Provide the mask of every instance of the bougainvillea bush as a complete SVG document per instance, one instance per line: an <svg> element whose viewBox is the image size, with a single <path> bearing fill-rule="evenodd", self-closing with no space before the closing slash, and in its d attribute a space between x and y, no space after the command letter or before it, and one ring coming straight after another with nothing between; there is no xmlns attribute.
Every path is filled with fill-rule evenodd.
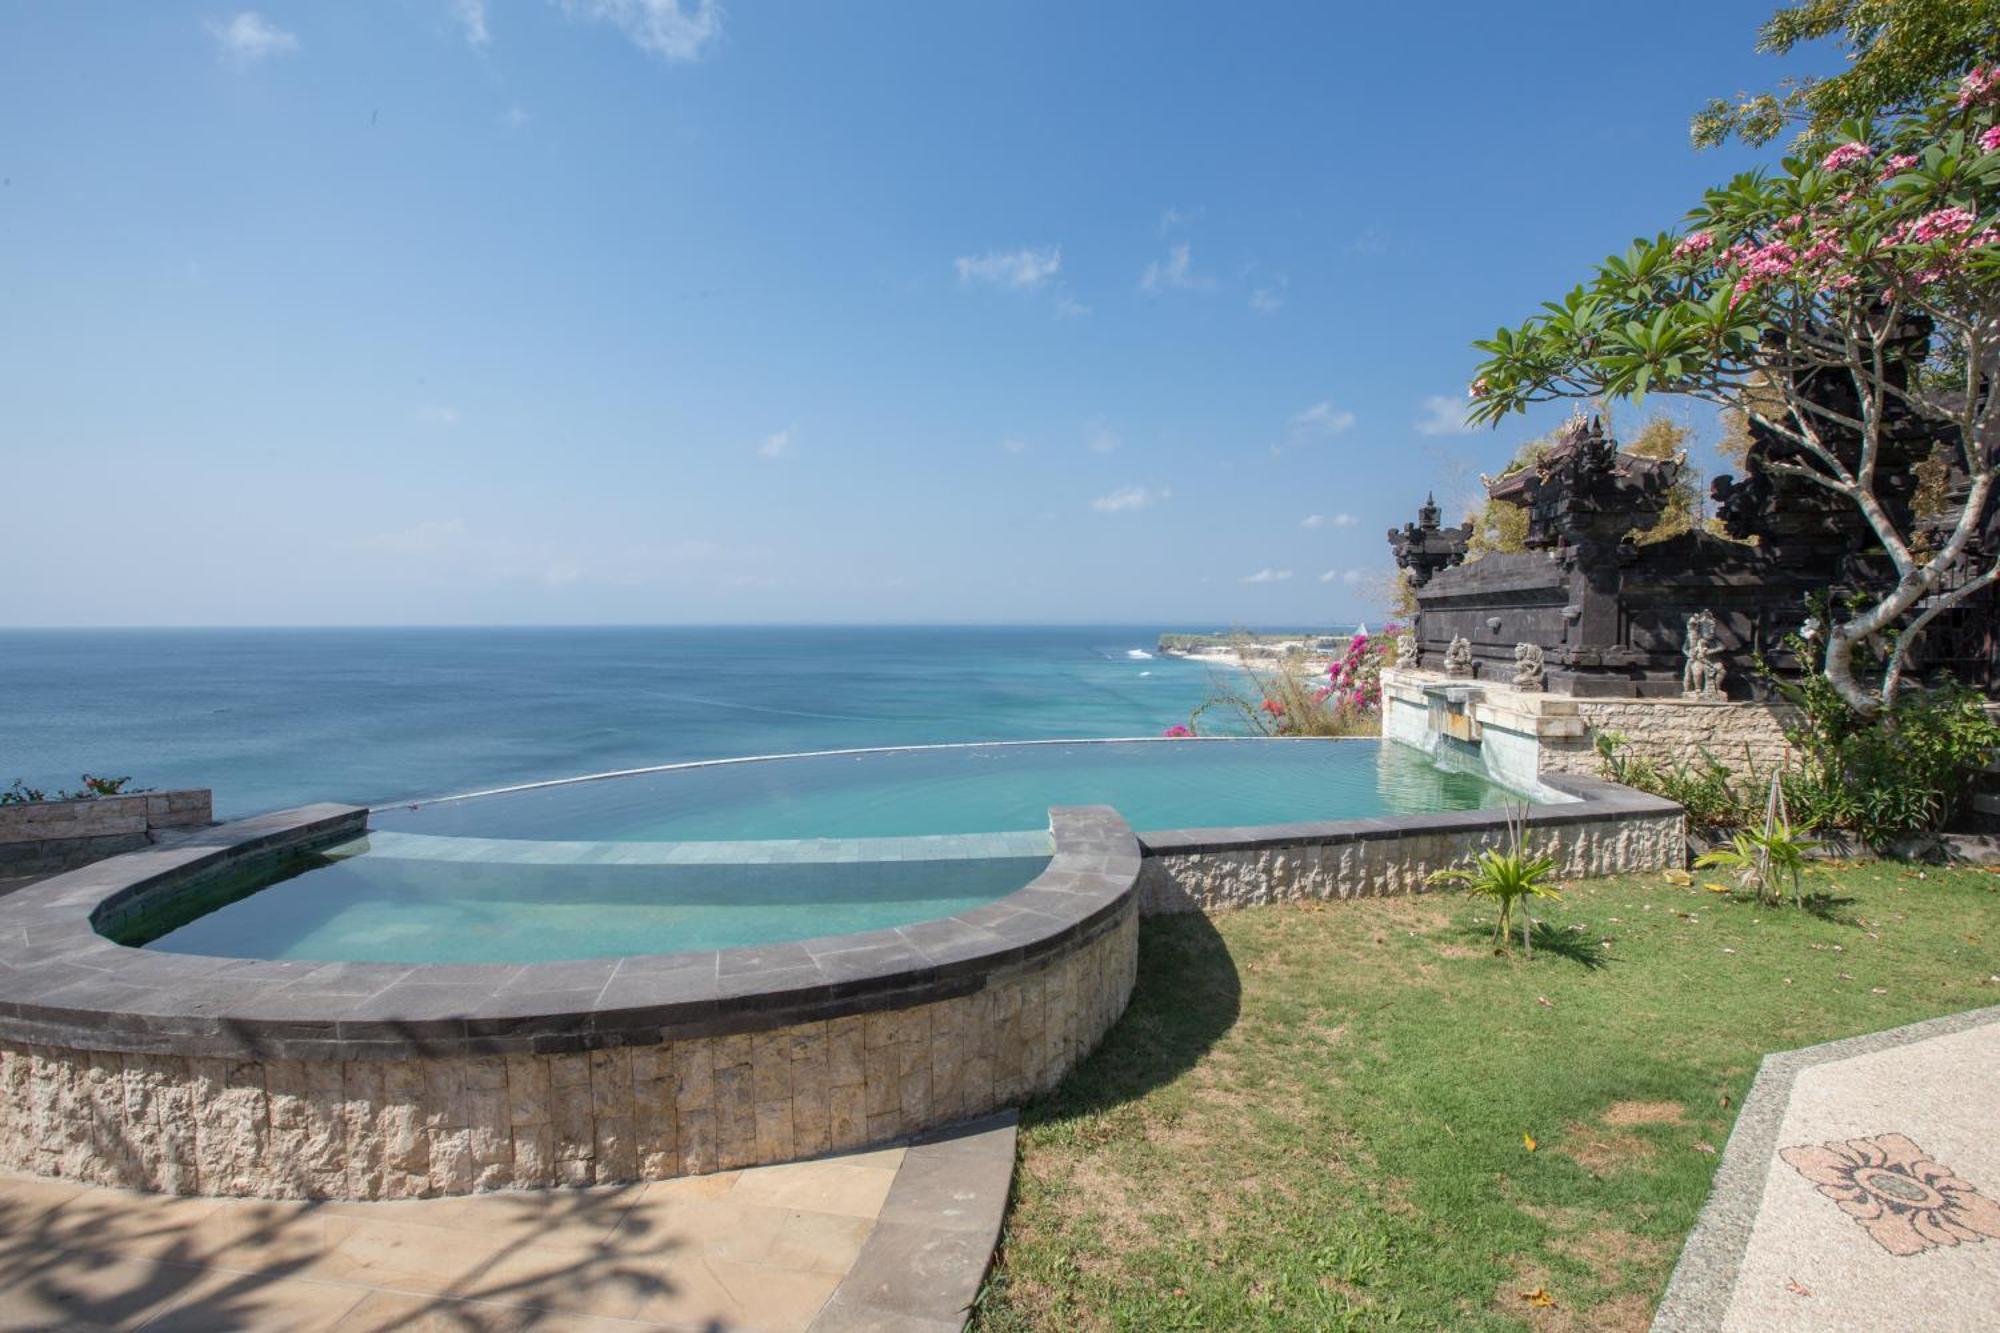
<svg viewBox="0 0 2000 1333"><path fill-rule="evenodd" d="M1858 507L1894 572L1887 584L1847 604L1822 640L1824 675L1850 706L1869 715L1893 704L1909 665L1905 649L1934 617L1994 582L2000 571L1975 543L2000 477L2000 201L2000 67L1980 67L1925 109L1877 124L1851 121L1771 170L1748 173L1707 194L1678 231L1636 242L1557 303L1475 345L1488 354L1472 387L1474 419L1493 422L1532 403L1561 398L1641 398L1650 391L1686 395L1740 412L1781 443L1771 468L1824 488ZM1912 412L1957 444L1950 462L1959 488L1945 512L1911 517L1877 495L1875 470L1891 422ZM1830 380L1850 382L1852 408L1840 410L1802 391Z"/></svg>
<svg viewBox="0 0 2000 1333"><path fill-rule="evenodd" d="M1225 685L1193 712L1188 722L1167 728L1166 737L1197 736L1208 714L1219 713L1229 732L1279 736L1341 736L1380 734L1380 670L1393 656L1395 639L1403 627L1393 624L1374 634L1361 629L1352 635L1341 653L1322 668L1308 666L1303 658L1283 660L1251 669L1247 685Z"/></svg>

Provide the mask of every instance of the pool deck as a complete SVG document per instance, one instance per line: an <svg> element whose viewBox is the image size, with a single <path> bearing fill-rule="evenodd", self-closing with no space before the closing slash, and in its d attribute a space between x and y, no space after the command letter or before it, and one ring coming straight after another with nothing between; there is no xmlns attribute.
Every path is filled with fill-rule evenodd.
<svg viewBox="0 0 2000 1333"><path fill-rule="evenodd" d="M0 1173L0 1327L87 1329L567 1329L763 1330L767 1333L839 1333L870 1328L940 1333L961 1328L997 1236L1014 1160L1014 1121L1004 1115L893 1147L798 1163L626 1186L373 1203L281 1202L162 1196Z"/></svg>
<svg viewBox="0 0 2000 1333"><path fill-rule="evenodd" d="M2000 1011L2000 1006L1767 1057L1732 1132L1707 1205L1689 1238L1652 1327L1656 1333L1780 1333L1835 1329L1923 1329L1938 1333L2000 1329L2000 1136L1995 1133L2000 1094Z"/></svg>

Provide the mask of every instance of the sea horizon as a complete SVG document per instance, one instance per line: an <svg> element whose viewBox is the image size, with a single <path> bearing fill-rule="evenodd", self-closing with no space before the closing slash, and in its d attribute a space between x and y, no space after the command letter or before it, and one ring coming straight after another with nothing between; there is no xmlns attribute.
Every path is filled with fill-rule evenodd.
<svg viewBox="0 0 2000 1333"><path fill-rule="evenodd" d="M1345 625L1205 628L1198 622L882 624L16 627L0 632L0 786L18 779L49 792L76 785L81 775L131 777L134 787L212 787L218 816L237 817L324 799L376 806L626 768L809 750L1013 740L1082 739L1159 735L1224 688L1218 665L1155 654L1161 633L1338 633ZM1219 712L1209 729L1229 729Z"/></svg>

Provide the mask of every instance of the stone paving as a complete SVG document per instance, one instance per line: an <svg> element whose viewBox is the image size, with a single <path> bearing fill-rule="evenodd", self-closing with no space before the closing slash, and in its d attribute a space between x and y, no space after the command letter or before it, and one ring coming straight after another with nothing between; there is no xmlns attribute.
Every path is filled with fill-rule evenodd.
<svg viewBox="0 0 2000 1333"><path fill-rule="evenodd" d="M626 1186L363 1203L267 1201L148 1194L0 1173L0 1330L36 1329L559 1330L593 1333L642 1328L755 1333L954 1332L962 1327L998 1237L1015 1157L1014 1116L1007 1112L888 1148L803 1162Z"/></svg>
<svg viewBox="0 0 2000 1333"><path fill-rule="evenodd" d="M1737 1122L1707 1206L1690 1238L1653 1325L1656 1333L1717 1330L1780 1333L1792 1330L1923 1329L1931 1333L2000 1329L2000 1007L1768 1057Z"/></svg>

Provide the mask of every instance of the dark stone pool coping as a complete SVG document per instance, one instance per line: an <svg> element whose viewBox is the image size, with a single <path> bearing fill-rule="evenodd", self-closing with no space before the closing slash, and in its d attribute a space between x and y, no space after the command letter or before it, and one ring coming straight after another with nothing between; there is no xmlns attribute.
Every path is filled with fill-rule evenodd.
<svg viewBox="0 0 2000 1333"><path fill-rule="evenodd" d="M1510 812L1525 812L1525 825L1536 829L1597 822L1616 817L1655 817L1680 815L1681 807L1673 802L1595 777L1547 772L1540 777L1544 786L1573 799L1565 802L1486 807L1460 811L1258 826L1145 831L1138 834L1144 856L1187 855L1287 846L1314 845L1450 833L1504 831Z"/></svg>
<svg viewBox="0 0 2000 1333"><path fill-rule="evenodd" d="M881 1211L854 1264L810 1326L808 1333L955 1333L964 1328L980 1291L1004 1221L1016 1158L1017 1112L1009 1110L921 1135L910 1143Z"/></svg>
<svg viewBox="0 0 2000 1333"><path fill-rule="evenodd" d="M0 1040L90 1050L244 1059L341 1060L556 1053L756 1031L975 994L991 976L1081 949L1113 926L1137 886L1139 846L1119 813L1108 807L1057 808L1049 813L1056 854L1040 876L1012 895L953 916L891 929L739 949L518 965L336 963L207 957L122 947L97 930L234 869L351 839L366 828L366 809L316 804L218 826L52 878L10 896L0 910Z"/></svg>

